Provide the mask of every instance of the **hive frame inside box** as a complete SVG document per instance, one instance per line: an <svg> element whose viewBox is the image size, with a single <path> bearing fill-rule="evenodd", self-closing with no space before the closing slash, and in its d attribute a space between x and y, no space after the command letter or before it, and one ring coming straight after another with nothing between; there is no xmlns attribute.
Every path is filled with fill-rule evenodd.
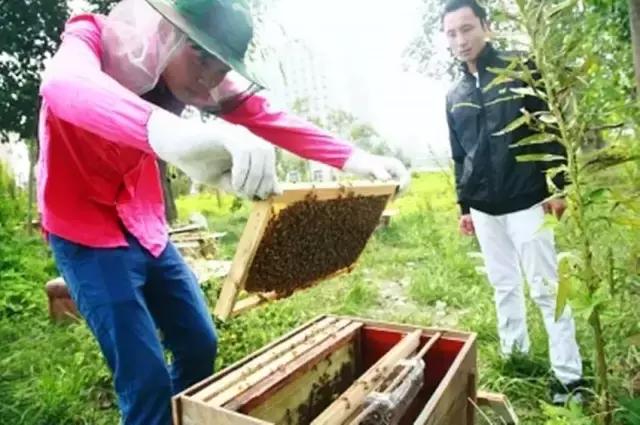
<svg viewBox="0 0 640 425"><path fill-rule="evenodd" d="M265 201L255 202L237 247L230 271L223 284L222 289L214 310L214 315L223 320L248 310L266 301L277 298L276 293L258 293L238 301L238 295L244 290L250 267L265 231L271 219L278 214L273 207L280 206L286 207L299 201L303 201L311 196L320 201L344 198L348 196L387 196L391 198L396 192L398 186L394 183L354 182L346 184L334 183L308 184L292 184L284 186L282 195L276 196ZM338 271L320 280L325 280L350 271L355 261L351 266Z"/></svg>
<svg viewBox="0 0 640 425"><path fill-rule="evenodd" d="M410 419L403 418L402 424L427 425L447 424L473 425L476 406L476 333L471 333L427 328L348 317L325 315L317 318L293 331L274 342L175 396L172 401L174 425L272 425L277 422L260 419L235 410L231 407L239 401L236 397L232 402L216 404L211 398L220 396L219 390L229 391L229 385L223 385L225 379L241 383L234 388L241 393L240 399L253 392L255 388L244 373L251 364L267 356L277 358L277 351L297 338L306 344L309 340L305 333L315 326L325 327L327 320L346 321L360 325L360 335L355 343L361 353L376 358L375 351L380 350L380 346L363 345L365 335L380 332L388 336L394 334L415 334L418 330L421 340L429 345L440 337L442 345L426 358L428 374L437 379L427 384L427 399L415 400L411 407ZM301 375L294 362L278 368L274 373L266 371L262 383L269 381L277 387L277 375L287 369L294 371L286 385L303 376L314 375L320 364L302 370ZM286 408L270 397L267 404L263 396L262 403L268 408L269 416L273 416L275 410ZM375 368L376 362L373 367L360 363L355 367L368 372ZM351 387L361 387L362 374ZM339 346L344 333L332 342ZM334 363L334 358L330 356L325 359L330 364ZM361 362L371 363L371 359L361 358ZM305 391L295 383L297 392ZM330 420L321 423L335 425ZM440 363L446 358L445 364ZM395 346L401 345L396 341Z"/></svg>

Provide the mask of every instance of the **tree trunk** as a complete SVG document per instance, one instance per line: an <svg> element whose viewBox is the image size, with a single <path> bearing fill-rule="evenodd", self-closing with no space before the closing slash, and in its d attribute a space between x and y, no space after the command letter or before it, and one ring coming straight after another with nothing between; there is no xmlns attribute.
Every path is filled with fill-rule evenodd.
<svg viewBox="0 0 640 425"><path fill-rule="evenodd" d="M158 160L158 162L163 191L165 207L165 215L166 219L169 224L173 224L177 218L177 210L169 176L167 174L167 165L164 161Z"/></svg>
<svg viewBox="0 0 640 425"><path fill-rule="evenodd" d="M608 376L608 370L605 347L606 343L603 334L603 330L599 310L596 308L591 316L590 321L594 335L596 356L596 366L597 386L596 391L599 397L598 402L598 406L599 415L597 419L598 424L605 425L610 425L612 421Z"/></svg>
<svg viewBox="0 0 640 425"><path fill-rule="evenodd" d="M217 204L218 208L222 208L222 200L220 190L219 188L216 188L215 191L217 202Z"/></svg>
<svg viewBox="0 0 640 425"><path fill-rule="evenodd" d="M640 94L640 0L628 0L631 32L631 40L633 51L636 82L636 93Z"/></svg>
<svg viewBox="0 0 640 425"><path fill-rule="evenodd" d="M27 141L29 169L28 176L27 218L26 227L30 234L34 228L33 224L34 216L33 207L35 203L35 164L37 160L38 153L37 142L36 140Z"/></svg>

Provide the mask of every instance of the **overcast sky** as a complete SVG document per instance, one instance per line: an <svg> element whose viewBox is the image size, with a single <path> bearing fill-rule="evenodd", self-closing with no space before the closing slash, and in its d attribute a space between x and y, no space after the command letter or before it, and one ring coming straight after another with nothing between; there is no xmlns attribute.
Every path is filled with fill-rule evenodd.
<svg viewBox="0 0 640 425"><path fill-rule="evenodd" d="M368 89L372 124L392 142L400 145L409 152L424 153L431 151L448 154L447 132L444 114L444 97L449 83L445 81L435 81L415 73L402 71L406 60L402 55L412 39L421 31L421 0L404 0L393 2L384 0L282 0L278 8L273 12L275 19L282 24L288 37L301 38L326 58L327 65L335 71L345 73L351 78L358 78ZM444 53L443 37L438 37L437 42Z"/></svg>

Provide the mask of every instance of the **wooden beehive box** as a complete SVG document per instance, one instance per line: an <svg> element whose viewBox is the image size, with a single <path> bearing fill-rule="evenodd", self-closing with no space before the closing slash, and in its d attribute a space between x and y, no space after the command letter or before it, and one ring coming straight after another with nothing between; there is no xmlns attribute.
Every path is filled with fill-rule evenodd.
<svg viewBox="0 0 640 425"><path fill-rule="evenodd" d="M367 415L376 410L376 405L366 405L361 401L372 393L404 386L411 389L398 405L394 424L430 424L472 425L474 421L474 405L476 394L476 359L475 334L369 321L364 319L332 316L321 316L174 397L173 402L174 425L300 425L385 424L385 420ZM402 371L403 364L415 364L415 357L425 361L412 381ZM398 361L408 358L408 363Z"/></svg>
<svg viewBox="0 0 640 425"><path fill-rule="evenodd" d="M395 194L398 185L391 183L354 182L346 185L335 183L309 184L295 184L286 186L282 194L265 201L255 203L239 242L230 272L223 284L214 312L217 317L223 319L253 307L266 300L285 297L297 290L311 286L320 281L351 270L370 237L378 225L382 214L390 198Z"/></svg>

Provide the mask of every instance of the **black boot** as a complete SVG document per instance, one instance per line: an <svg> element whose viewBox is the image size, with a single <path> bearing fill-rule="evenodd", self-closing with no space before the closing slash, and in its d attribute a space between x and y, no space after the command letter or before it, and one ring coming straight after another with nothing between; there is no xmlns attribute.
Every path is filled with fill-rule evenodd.
<svg viewBox="0 0 640 425"><path fill-rule="evenodd" d="M585 404L588 392L586 383L583 379L566 384L563 384L556 380L555 379L550 386L550 396L552 404L558 406L564 406L571 402L575 402L579 404Z"/></svg>

